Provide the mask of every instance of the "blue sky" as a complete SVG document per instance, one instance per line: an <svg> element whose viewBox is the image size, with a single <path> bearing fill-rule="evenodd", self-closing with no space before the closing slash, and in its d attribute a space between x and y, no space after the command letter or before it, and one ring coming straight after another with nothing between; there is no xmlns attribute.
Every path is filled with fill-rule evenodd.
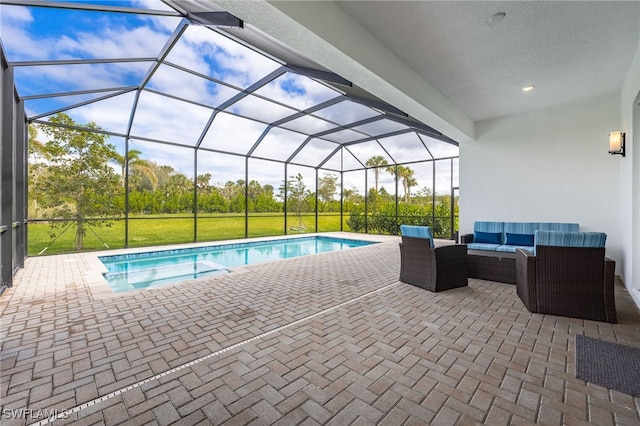
<svg viewBox="0 0 640 426"><path fill-rule="evenodd" d="M279 63L202 26L190 26L166 58L168 62L226 82L228 86L218 84L168 65L162 65L153 76L146 88L189 99L191 103L143 91L136 109L132 135L193 146L211 117L212 109L281 66ZM156 58L181 21L181 17L171 17L0 5L0 34L9 62L72 59ZM16 84L21 96L84 90L107 89L139 85L153 62L139 62L16 67ZM229 109L234 113L270 122L338 96L340 93L311 79L295 74L287 73L256 91L257 95L244 98ZM219 112L202 146L240 153L252 146L251 141L265 129L266 125ZM125 134L135 97L131 92L107 100L86 105L66 112L78 123L96 122L104 130ZM352 103L340 103L316 113L317 118L308 117L288 123L290 130L303 130L312 134L340 124L376 115L374 110ZM193 175L193 150L134 141L133 146L142 150L147 158L160 164L169 164L189 176ZM294 131L279 129L269 134L256 153L265 157L282 160L287 158L305 137ZM116 92L92 94L26 101L28 115L32 116ZM226 173L238 176L237 161L203 162L198 167L198 174L212 172L215 182L229 180L221 178ZM393 142L398 158L417 159L415 152L426 158L417 136L412 134ZM299 156L311 164L325 157L335 145L315 140ZM157 0L138 1L82 1L88 3L168 10L167 6ZM364 134L351 130L346 130L331 136L339 143L362 138ZM270 182L281 174L263 170L264 162L255 162L262 165L256 174L277 188L278 182ZM373 150L355 146L352 151L364 162ZM111 142L124 151L123 138L112 137ZM362 127L363 133L374 130L375 124ZM391 193L394 185L392 179L385 186ZM288 107L268 102L260 97L271 99ZM358 187L365 183L359 181L346 185ZM356 160L348 159L347 163L357 167ZM451 149L449 155L457 155L457 149ZM425 175L423 182L432 178Z"/></svg>

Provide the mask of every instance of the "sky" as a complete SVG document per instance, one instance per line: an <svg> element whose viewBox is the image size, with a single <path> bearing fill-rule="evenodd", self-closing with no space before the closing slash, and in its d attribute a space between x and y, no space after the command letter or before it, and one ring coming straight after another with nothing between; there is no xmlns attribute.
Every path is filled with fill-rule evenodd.
<svg viewBox="0 0 640 426"><path fill-rule="evenodd" d="M147 160L169 165L190 177L194 172L193 149L141 141L135 137L155 139L192 147L202 138L201 147L246 155L267 128L267 124L342 95L338 91L307 77L287 72L219 113L211 120L215 108L280 67L280 63L203 26L189 25L142 91L135 109L131 130L130 149L139 149ZM9 62L90 59L121 59L126 61L111 63L23 66L14 68L16 84L20 97L68 92L101 90L95 93L26 100L27 116L36 117L72 105L103 97L107 98L66 111L77 123L94 122L109 132L126 134L136 97L133 89L139 86L171 36L181 25L181 17L14 6L2 4L0 8L0 34ZM323 138L307 139L310 135L358 120L378 116L380 112L356 103L344 101L270 130L254 151L253 156L283 161L289 159L301 143L307 143L292 161L315 166L336 149L336 144L361 139L367 135L403 129L404 125L385 120L333 133ZM412 133L352 146L343 157L345 169L360 168L372 155L381 155L391 163L430 158L425 146L437 157L457 156L458 148ZM197 174L212 173L212 184L244 178L244 158L199 151ZM284 178L283 164L253 159L250 163L250 178L278 187ZM159 10L171 10L161 2L153 0L85 2ZM436 192L449 193L451 162L446 161L446 166L436 166ZM419 188L434 186L432 166L429 162L426 166L414 165ZM364 172L345 174L345 188L356 188L364 194ZM393 194L395 187L392 175L382 172L380 184ZM124 153L124 137L113 136L108 140ZM313 177L313 169L290 166L288 172L298 170ZM326 163L326 167L339 167L340 162L338 155ZM226 83L220 84L203 77L209 77ZM184 72L183 67L195 72Z"/></svg>

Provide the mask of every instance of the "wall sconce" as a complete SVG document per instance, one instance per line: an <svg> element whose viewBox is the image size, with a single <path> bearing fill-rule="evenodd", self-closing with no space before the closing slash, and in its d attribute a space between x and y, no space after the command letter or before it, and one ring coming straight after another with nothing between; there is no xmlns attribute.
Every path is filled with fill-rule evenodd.
<svg viewBox="0 0 640 426"><path fill-rule="evenodd" d="M614 154L619 154L625 156L625 132L611 132L609 135L609 153L613 155Z"/></svg>

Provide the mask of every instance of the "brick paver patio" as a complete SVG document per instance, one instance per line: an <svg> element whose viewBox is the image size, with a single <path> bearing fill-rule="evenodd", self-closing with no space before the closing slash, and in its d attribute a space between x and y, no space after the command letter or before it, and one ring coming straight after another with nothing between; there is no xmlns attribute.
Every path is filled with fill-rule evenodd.
<svg viewBox="0 0 640 426"><path fill-rule="evenodd" d="M579 334L640 347L640 314L621 283L616 288L619 325L529 313L517 297L513 285L471 279L468 287L435 294L399 282L398 237L387 237L378 245L234 269L233 273L148 290L110 294L96 276L96 253L29 258L13 287L0 296L1 322L1 425L45 422L50 415L61 416L53 424L280 424L284 425L437 424L559 424L640 425L640 399L575 379L575 336Z"/></svg>

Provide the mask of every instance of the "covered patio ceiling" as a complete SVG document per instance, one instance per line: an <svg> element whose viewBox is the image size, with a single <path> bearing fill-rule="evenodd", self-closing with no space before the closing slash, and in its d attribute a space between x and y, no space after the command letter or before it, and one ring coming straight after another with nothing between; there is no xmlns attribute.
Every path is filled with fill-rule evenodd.
<svg viewBox="0 0 640 426"><path fill-rule="evenodd" d="M389 165L458 157L458 145L455 141L359 88L276 41L254 27L207 3L206 7L194 2L164 1L128 2L98 1L87 4L75 2L50 2L13 0L1 4L2 26L1 37L9 65L13 67L18 94L24 102L28 120L35 123L47 123L50 116L63 112L79 123L95 122L106 134L132 141L145 141L337 171L361 170L372 156L381 156Z"/></svg>

